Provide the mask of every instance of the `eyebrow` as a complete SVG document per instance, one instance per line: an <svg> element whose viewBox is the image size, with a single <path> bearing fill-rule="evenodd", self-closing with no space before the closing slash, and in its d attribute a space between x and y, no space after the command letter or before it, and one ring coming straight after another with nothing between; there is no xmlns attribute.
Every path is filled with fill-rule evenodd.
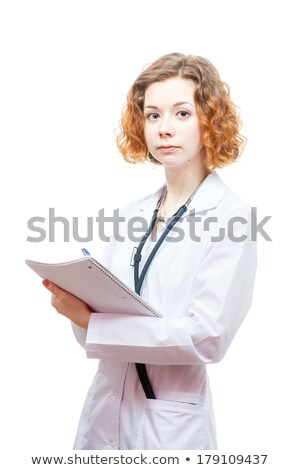
<svg viewBox="0 0 300 470"><path fill-rule="evenodd" d="M183 101L182 102L178 102L173 105L174 108L178 106L180 106L186 104L190 105L190 106L194 107L194 105L192 103ZM152 105L149 105L145 106L145 110L147 108L156 109L160 109L156 106Z"/></svg>

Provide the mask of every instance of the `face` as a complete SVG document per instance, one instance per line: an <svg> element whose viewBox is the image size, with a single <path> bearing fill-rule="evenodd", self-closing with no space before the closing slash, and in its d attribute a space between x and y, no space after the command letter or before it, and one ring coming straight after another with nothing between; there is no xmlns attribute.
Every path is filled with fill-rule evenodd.
<svg viewBox="0 0 300 470"><path fill-rule="evenodd" d="M150 85L146 90L144 104L144 115L145 119L144 136L148 150L154 158L166 167L183 167L195 165L199 165L201 160L200 150L202 146L199 119L197 115L194 98L195 84L192 80L188 80L177 77L160 82L156 82Z"/></svg>

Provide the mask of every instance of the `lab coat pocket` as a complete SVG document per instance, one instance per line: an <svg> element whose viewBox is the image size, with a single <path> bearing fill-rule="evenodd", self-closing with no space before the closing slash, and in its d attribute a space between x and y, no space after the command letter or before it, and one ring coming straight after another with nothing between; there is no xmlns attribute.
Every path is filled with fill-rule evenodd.
<svg viewBox="0 0 300 470"><path fill-rule="evenodd" d="M143 412L139 426L136 444L136 449L162 450L171 449L183 450L186 449L205 449L204 434L204 425L205 417L204 408L202 405L171 401L148 399Z"/></svg>

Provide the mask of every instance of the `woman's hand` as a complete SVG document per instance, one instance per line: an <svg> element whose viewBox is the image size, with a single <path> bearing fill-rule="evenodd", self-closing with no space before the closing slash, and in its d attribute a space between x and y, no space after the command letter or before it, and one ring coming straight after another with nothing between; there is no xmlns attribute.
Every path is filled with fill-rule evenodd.
<svg viewBox="0 0 300 470"><path fill-rule="evenodd" d="M68 318L77 325L83 328L87 329L91 312L91 310L86 303L81 300L75 296L64 290L59 287L46 279L43 280L43 284L52 294L52 306L61 314Z"/></svg>

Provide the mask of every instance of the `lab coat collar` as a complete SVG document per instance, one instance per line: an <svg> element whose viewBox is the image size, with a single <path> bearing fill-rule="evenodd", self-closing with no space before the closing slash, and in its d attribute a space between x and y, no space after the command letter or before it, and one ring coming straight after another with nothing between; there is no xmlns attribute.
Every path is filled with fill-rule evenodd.
<svg viewBox="0 0 300 470"><path fill-rule="evenodd" d="M227 187L215 170L204 179L189 205L185 216L192 212L205 211L217 207L223 196L227 188ZM163 193L165 185L163 183L152 195L142 199L139 203L137 207L146 214L147 210L154 210L159 199Z"/></svg>

